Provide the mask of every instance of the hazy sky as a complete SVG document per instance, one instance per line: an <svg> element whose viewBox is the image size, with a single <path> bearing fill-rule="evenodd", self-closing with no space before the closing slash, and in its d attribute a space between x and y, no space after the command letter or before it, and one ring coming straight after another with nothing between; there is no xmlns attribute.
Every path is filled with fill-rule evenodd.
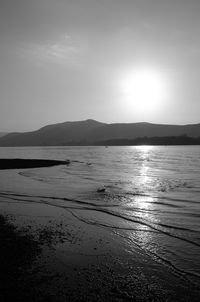
<svg viewBox="0 0 200 302"><path fill-rule="evenodd" d="M0 0L0 131L20 131L33 130L47 124L72 120L80 120L91 118L106 122L132 122L145 121L159 123L169 123L180 124L200 122L200 0ZM143 105L145 110L138 110L136 96L132 90L128 98L124 89L126 84L130 85L132 74L142 68L150 73L143 81L144 97L150 96ZM153 73L157 76L153 94L147 83ZM155 108L153 104L158 89L163 90Z"/></svg>

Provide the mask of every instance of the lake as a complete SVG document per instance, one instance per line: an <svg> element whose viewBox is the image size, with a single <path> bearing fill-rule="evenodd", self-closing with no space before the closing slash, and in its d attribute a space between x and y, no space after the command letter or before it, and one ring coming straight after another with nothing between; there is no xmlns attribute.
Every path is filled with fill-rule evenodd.
<svg viewBox="0 0 200 302"><path fill-rule="evenodd" d="M116 235L123 236L124 249L132 249L137 246L150 257L164 266L181 278L185 278L198 285L200 277L200 146L145 146L123 147L101 147L30 147L0 148L0 158L29 158L70 160L70 164L65 166L58 166L46 168L11 170L0 171L0 197L7 201L18 200L50 204L65 208L71 211L75 217L85 223L114 230Z"/></svg>

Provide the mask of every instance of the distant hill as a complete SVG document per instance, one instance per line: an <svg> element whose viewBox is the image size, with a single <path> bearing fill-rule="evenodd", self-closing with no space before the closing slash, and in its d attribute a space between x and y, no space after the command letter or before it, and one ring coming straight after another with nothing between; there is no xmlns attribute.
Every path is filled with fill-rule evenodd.
<svg viewBox="0 0 200 302"><path fill-rule="evenodd" d="M20 133L10 133L0 139L0 146L43 146L62 145L66 145L74 143L75 144L80 143L87 140L87 139L96 128L100 127L105 124L92 120L84 120L86 121L67 122L49 125L43 127L38 130L30 132Z"/></svg>
<svg viewBox="0 0 200 302"><path fill-rule="evenodd" d="M0 132L0 137L2 137L6 135L8 133L4 132Z"/></svg>
<svg viewBox="0 0 200 302"><path fill-rule="evenodd" d="M200 124L186 125L168 125L145 123L120 123L108 124L89 119L90 120L71 122L67 122L49 125L32 132L18 133L10 133L0 138L0 146L42 146L65 145L101 145L105 143L106 145L117 140L117 145L120 144L120 139L125 145L127 139L130 145L130 142L138 138L150 138L187 136L192 138L196 138L200 137ZM182 137L179 141L183 141ZM156 140L161 142L163 140Z"/></svg>

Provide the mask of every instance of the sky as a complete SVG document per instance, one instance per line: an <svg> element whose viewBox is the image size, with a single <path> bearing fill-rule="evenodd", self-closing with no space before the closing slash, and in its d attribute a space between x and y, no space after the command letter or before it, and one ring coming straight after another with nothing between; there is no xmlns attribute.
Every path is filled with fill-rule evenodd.
<svg viewBox="0 0 200 302"><path fill-rule="evenodd" d="M37 129L45 125L67 121L90 119L111 123L146 122L170 124L188 124L200 122L200 18L200 0L71 0L0 0L0 131L29 131Z"/></svg>

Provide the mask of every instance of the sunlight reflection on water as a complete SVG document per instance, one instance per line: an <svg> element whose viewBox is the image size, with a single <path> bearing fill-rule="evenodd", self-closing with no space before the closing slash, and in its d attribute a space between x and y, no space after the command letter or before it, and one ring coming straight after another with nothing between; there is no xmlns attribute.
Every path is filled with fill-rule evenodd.
<svg viewBox="0 0 200 302"><path fill-rule="evenodd" d="M141 164L139 168L138 174L139 180L138 184L141 191L144 191L147 196L138 196L134 199L134 203L140 211L137 214L138 218L144 221L151 223L158 223L159 221L157 217L155 217L153 210L155 206L154 199L151 195L152 188L154 187L154 183L155 181L151 172L150 168L149 163L151 159L151 152L154 146L137 146L136 148L139 153L139 156L141 160ZM140 243L144 247L148 248L153 242L152 237L152 232L147 232L152 230L150 226L146 225L143 225L142 228L145 232L137 232L137 239ZM141 230L141 224L136 225L136 229Z"/></svg>

